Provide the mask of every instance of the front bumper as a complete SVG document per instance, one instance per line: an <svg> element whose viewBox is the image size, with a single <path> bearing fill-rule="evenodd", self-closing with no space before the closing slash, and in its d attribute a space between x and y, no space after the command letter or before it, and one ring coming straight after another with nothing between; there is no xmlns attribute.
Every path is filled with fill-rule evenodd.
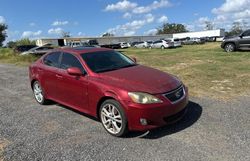
<svg viewBox="0 0 250 161"><path fill-rule="evenodd" d="M144 131L160 127L169 124L173 123L181 119L185 114L187 110L186 105L187 107L188 101L188 89L184 86L185 93L183 97L179 100L177 102L173 103L166 98L162 95L160 94L155 96L162 99L164 103L152 104L138 104L131 102L124 102L120 103L125 107L128 121L128 126L129 130L136 131ZM146 119L147 121L147 125L142 125L140 121L140 119Z"/></svg>

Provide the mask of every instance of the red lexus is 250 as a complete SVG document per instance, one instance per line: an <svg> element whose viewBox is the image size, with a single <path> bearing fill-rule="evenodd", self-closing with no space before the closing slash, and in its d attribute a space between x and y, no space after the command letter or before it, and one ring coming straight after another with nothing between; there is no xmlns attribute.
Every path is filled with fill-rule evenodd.
<svg viewBox="0 0 250 161"><path fill-rule="evenodd" d="M136 61L117 51L105 48L85 47L80 47L76 48L66 48L56 49L45 55L29 66L29 75L31 85L36 101L41 104L46 104L49 99L84 113L98 118L108 133L115 136L120 136L124 135L129 131L144 131L163 126L175 122L184 116L187 109L186 106L188 102L188 89L183 83L174 76L152 68L137 64Z"/></svg>

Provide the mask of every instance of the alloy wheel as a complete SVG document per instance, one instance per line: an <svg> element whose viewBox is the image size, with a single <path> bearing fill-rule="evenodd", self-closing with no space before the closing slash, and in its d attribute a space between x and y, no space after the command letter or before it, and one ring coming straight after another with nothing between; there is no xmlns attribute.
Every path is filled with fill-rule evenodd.
<svg viewBox="0 0 250 161"><path fill-rule="evenodd" d="M102 109L101 112L101 120L106 130L112 134L116 135L116 134L120 133L121 130L123 125L122 118L122 117L119 111L115 105L111 104L105 104Z"/></svg>
<svg viewBox="0 0 250 161"><path fill-rule="evenodd" d="M35 98L38 103L43 103L44 99L44 98L43 94L42 89L39 83L36 81L33 85L33 90Z"/></svg>

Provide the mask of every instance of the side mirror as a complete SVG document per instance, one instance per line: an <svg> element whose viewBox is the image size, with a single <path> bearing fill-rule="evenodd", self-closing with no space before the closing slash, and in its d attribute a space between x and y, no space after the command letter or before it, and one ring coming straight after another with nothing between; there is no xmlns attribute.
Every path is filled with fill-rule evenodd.
<svg viewBox="0 0 250 161"><path fill-rule="evenodd" d="M67 73L70 75L76 76L80 76L84 75L80 69L76 67L71 67L67 69Z"/></svg>
<svg viewBox="0 0 250 161"><path fill-rule="evenodd" d="M132 57L132 60L136 63L137 63L137 59L134 57Z"/></svg>

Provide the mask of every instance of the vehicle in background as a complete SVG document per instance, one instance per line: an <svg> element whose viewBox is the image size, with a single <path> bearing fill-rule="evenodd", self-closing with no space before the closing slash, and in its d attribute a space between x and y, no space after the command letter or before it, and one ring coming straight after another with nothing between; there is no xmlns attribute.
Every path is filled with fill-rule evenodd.
<svg viewBox="0 0 250 161"><path fill-rule="evenodd" d="M153 42L152 46L149 47L152 48L159 48L163 49L170 48L174 47L174 43L170 40L159 40L154 42Z"/></svg>
<svg viewBox="0 0 250 161"><path fill-rule="evenodd" d="M120 46L122 49L127 48L129 47L128 43L124 42L120 42Z"/></svg>
<svg viewBox="0 0 250 161"><path fill-rule="evenodd" d="M121 47L120 43L116 44L108 44L102 45L99 47L105 48L116 49L120 49Z"/></svg>
<svg viewBox="0 0 250 161"><path fill-rule="evenodd" d="M140 42L136 41L133 41L135 42L131 42L130 45L132 47L133 47Z"/></svg>
<svg viewBox="0 0 250 161"><path fill-rule="evenodd" d="M70 42L66 45L70 47L76 47L84 45L81 43L83 42L77 41L72 41L74 42Z"/></svg>
<svg viewBox="0 0 250 161"><path fill-rule="evenodd" d="M187 45L200 44L204 44L205 43L205 39L199 38L193 37L195 38L187 38L187 39L182 41L182 44Z"/></svg>
<svg viewBox="0 0 250 161"><path fill-rule="evenodd" d="M231 52L241 49L250 49L250 30L247 30L245 31L238 36L233 37L225 38L221 44L221 48L222 48L227 52Z"/></svg>
<svg viewBox="0 0 250 161"><path fill-rule="evenodd" d="M154 41L149 40L147 41L148 47L149 48L152 46L153 42Z"/></svg>
<svg viewBox="0 0 250 161"><path fill-rule="evenodd" d="M14 48L14 52L19 53L27 51L35 47L38 47L35 45L19 45Z"/></svg>
<svg viewBox="0 0 250 161"><path fill-rule="evenodd" d="M167 38L169 39L165 39L172 42L173 43L173 47L181 47L182 45L180 40L175 38Z"/></svg>
<svg viewBox="0 0 250 161"><path fill-rule="evenodd" d="M20 55L31 55L29 54L36 55L43 55L52 50L53 49L55 48L51 46L42 46L40 47L36 47L32 48L29 50L21 53Z"/></svg>
<svg viewBox="0 0 250 161"><path fill-rule="evenodd" d="M140 41L142 42L139 42L133 46L136 48L148 48L149 46L147 42L145 41Z"/></svg>

